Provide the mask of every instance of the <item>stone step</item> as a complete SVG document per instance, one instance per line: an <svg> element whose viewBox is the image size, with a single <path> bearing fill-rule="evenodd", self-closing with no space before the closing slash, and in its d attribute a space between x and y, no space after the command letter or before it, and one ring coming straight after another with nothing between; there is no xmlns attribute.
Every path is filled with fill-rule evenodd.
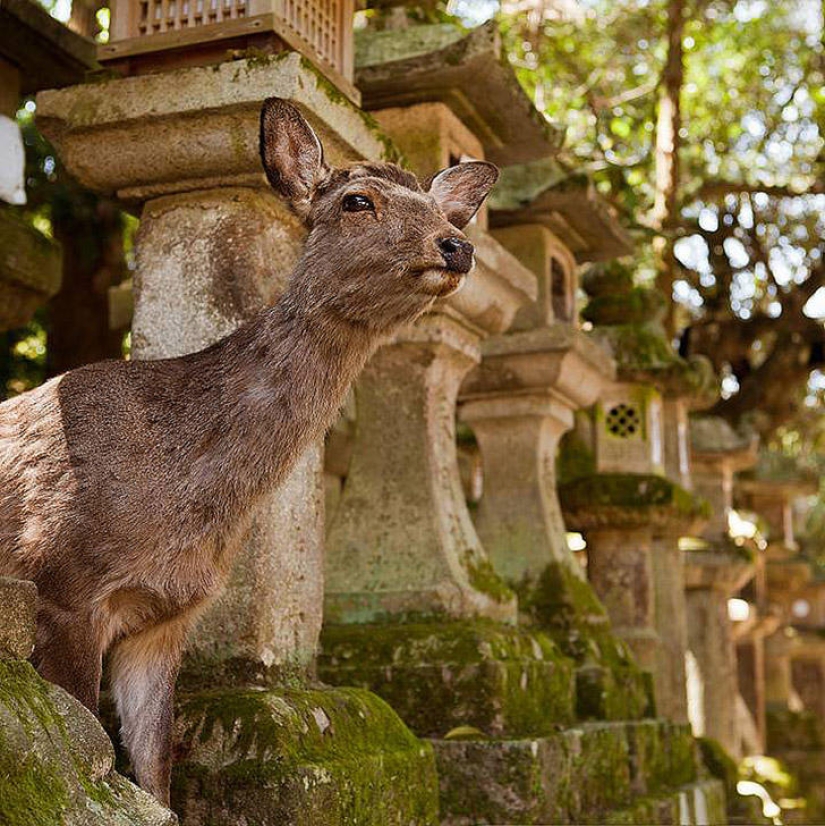
<svg viewBox="0 0 825 826"><path fill-rule="evenodd" d="M26 659L31 655L35 640L37 597L37 589L33 582L0 576L0 659Z"/></svg>
<svg viewBox="0 0 825 826"><path fill-rule="evenodd" d="M654 798L675 788L696 782L699 777L699 761L689 727L658 720L619 723L590 723L570 728L548 737L516 740L447 739L431 741L435 750L440 780L442 826L467 826L492 823L530 824L603 822L608 813L629 809L641 798Z"/></svg>

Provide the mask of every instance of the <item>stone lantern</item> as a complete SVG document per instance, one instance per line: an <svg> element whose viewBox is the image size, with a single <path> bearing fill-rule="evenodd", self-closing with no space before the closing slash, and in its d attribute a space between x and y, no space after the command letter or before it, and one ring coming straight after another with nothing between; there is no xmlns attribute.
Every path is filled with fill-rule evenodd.
<svg viewBox="0 0 825 826"><path fill-rule="evenodd" d="M596 406L587 414L579 414L575 431L565 445L562 466L567 469L560 494L568 525L584 532L588 548L588 577L605 604L619 635L627 641L642 666L653 673L659 708L668 717L684 721L687 717L684 664L686 637L682 563L678 548L679 537L691 532L703 516L703 504L666 475L664 397L707 394L708 372L679 358L665 339L658 322L663 302L654 292L633 286L632 272L620 263L592 266L582 281L591 300L581 315L594 325L593 335L611 345L618 366L617 379L605 385Z"/></svg>
<svg viewBox="0 0 825 826"><path fill-rule="evenodd" d="M292 102L311 120L332 166L360 159L383 160L398 157L390 140L326 78L313 52L245 53L208 67L197 42L175 52L176 69L166 72L161 64L132 67L138 74L39 94L38 121L72 174L94 191L113 193L142 216L136 241L135 306L131 345L133 358L161 358L196 351L227 335L281 293L304 239L304 228L267 185L259 158L259 120L263 99L274 95ZM257 779L263 751L234 750L232 732L250 720L273 734L266 754L279 753L280 783L294 782L288 795L280 797L279 784L258 783L232 799L232 811L239 820L256 818L263 809L277 822L295 822L323 808L331 823L366 820L367 799L344 790L345 777L357 776L387 803L387 818L407 822L435 805L434 758L387 706L365 691L310 688L322 621L324 572L323 444L310 447L281 489L257 506L252 526L223 595L206 612L189 642L179 681L181 751L188 757L176 764L175 805L186 820L194 809L207 819L226 809L221 770L242 760ZM380 762L356 765L374 728L400 735L391 773ZM319 735L322 748L306 770L307 725ZM191 739L204 715L223 722L207 738ZM332 756L322 745L333 742L338 768L330 773L323 763ZM403 800L390 786L407 786ZM335 729L334 742L323 733Z"/></svg>
<svg viewBox="0 0 825 826"><path fill-rule="evenodd" d="M587 717L632 717L644 713L647 701L643 677L627 657L624 645L613 636L604 611L567 546L566 531L556 491L555 463L560 437L574 425L575 412L594 403L615 372L608 352L577 328L578 263L608 255L623 236L614 216L596 199L555 197L552 210L542 211L535 204L572 174L550 157L533 163L505 168L491 201L492 235L536 274L538 297L520 308L508 332L491 338L482 345L482 362L465 379L460 395L459 418L473 429L483 468L482 494L474 515L476 527L494 567L519 594L522 614L553 636L577 664L578 712ZM604 233L590 236L594 245L586 247L564 218L604 225ZM605 246L596 240L604 237L614 239ZM563 190L571 195L578 190L567 185Z"/></svg>
<svg viewBox="0 0 825 826"><path fill-rule="evenodd" d="M178 68L221 63L231 51L251 57L265 57L292 50L299 52L342 92L354 102L359 103L359 94L353 83L353 18L356 0L112 0L109 42L98 46L98 60L109 69L125 74L142 74Z"/></svg>
<svg viewBox="0 0 825 826"><path fill-rule="evenodd" d="M481 360L483 341L508 329L518 309L536 298L536 277L487 232L483 213L465 230L476 249L476 268L467 285L374 355L355 387L356 427L346 479L328 532L324 627L319 675L332 683L366 685L390 701L417 733L440 738L457 724L468 724L493 735L543 733L555 720L571 718L573 704L572 667L548 639L516 627L516 597L494 570L470 518L459 475L455 434L456 399L463 379ZM466 34L449 26L412 26L406 29L358 33L357 81L365 103L422 179L463 156L504 161L548 153L558 137L539 117L502 60L499 36L490 25Z"/></svg>
<svg viewBox="0 0 825 826"><path fill-rule="evenodd" d="M718 417L704 416L691 419L691 454L694 489L711 503L711 511L702 535L704 541L685 552L689 647L696 670L688 689L692 704L691 721L696 732L716 739L733 755L739 755L741 742L737 725L736 708L738 692L737 677L738 671L734 627L729 615L728 601L756 574L753 553L745 545L737 546L730 538L728 523L733 504L733 482L735 473L753 465L756 460L757 440L751 436L738 434L728 423Z"/></svg>

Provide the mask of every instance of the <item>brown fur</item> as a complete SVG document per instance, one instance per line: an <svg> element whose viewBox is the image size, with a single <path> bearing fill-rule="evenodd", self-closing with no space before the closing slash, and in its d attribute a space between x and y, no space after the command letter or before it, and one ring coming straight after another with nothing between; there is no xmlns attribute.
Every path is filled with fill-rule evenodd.
<svg viewBox="0 0 825 826"><path fill-rule="evenodd" d="M257 502L281 483L303 451L328 428L357 373L379 343L458 286L471 265L471 247L465 243L453 258L437 246L445 237L464 238L458 230L476 210L497 176L490 164L472 163L453 168L426 194L411 174L387 164L361 164L337 171L326 168L320 143L295 108L274 98L266 103L262 114L262 155L269 180L311 227L302 258L280 301L213 347L188 356L151 362L103 362L74 370L0 406L0 572L35 581L40 597L34 663L43 676L65 687L93 711L97 708L102 656L112 646L112 688L122 723L122 733L140 785L168 802L173 689L187 633L201 611L221 589ZM345 211L343 198L354 193L370 197L375 210Z"/></svg>

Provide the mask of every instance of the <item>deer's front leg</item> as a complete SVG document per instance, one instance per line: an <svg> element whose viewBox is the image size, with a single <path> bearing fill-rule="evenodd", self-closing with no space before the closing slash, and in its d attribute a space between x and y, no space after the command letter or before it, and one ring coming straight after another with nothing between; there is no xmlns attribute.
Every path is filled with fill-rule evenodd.
<svg viewBox="0 0 825 826"><path fill-rule="evenodd" d="M36 642L32 658L33 664L43 678L60 686L70 693L93 713L97 714L102 665L102 654L99 640L95 633L93 624L88 617L63 609L45 597L40 597L38 607Z"/></svg>
<svg viewBox="0 0 825 826"><path fill-rule="evenodd" d="M122 640L114 648L111 665L111 688L121 722L121 735L129 755L136 778L140 786L168 806L170 789L174 689L186 636L191 623L183 617L164 623Z"/></svg>

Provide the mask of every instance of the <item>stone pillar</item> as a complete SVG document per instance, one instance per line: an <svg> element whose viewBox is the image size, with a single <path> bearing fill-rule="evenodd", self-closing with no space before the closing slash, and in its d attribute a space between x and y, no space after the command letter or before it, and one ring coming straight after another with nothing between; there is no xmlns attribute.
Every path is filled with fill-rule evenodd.
<svg viewBox="0 0 825 826"><path fill-rule="evenodd" d="M619 526L601 525L586 528L588 555L588 577L598 596L606 606L616 634L627 642L641 667L655 674L660 654L661 640L655 626L654 609L655 586L653 581L652 546L651 530L644 524L635 525L619 522Z"/></svg>
<svg viewBox="0 0 825 826"><path fill-rule="evenodd" d="M459 475L455 439L456 396L465 374L479 362L482 338L507 328L518 306L535 295L535 281L527 270L486 234L472 227L468 232L476 247L477 267L467 287L376 353L356 385L357 427L348 477L328 535L325 622L318 673L331 683L365 685L385 697L417 733L440 738L457 725L470 725L493 736L536 736L550 731L557 722L573 719L573 667L549 638L516 627L516 597L492 567L470 518Z"/></svg>
<svg viewBox="0 0 825 826"><path fill-rule="evenodd" d="M135 282L135 307L132 336L134 358L164 358L197 351L225 336L260 309L273 302L284 287L297 259L304 232L298 221L274 194L263 190L224 188L159 198L145 204L136 243L138 267ZM242 554L236 562L227 589L203 617L190 640L181 684L216 685L222 683L266 682L270 671L312 668L321 625L323 585L323 515L320 444L307 452L282 488L261 505Z"/></svg>
<svg viewBox="0 0 825 826"><path fill-rule="evenodd" d="M688 646L687 615L683 553L679 545L681 537L690 535L694 521L675 518L654 532L652 550L655 616L655 625L660 641L659 658L656 666L657 708L662 715L677 722L684 723L688 721L685 657Z"/></svg>
<svg viewBox="0 0 825 826"><path fill-rule="evenodd" d="M687 551L685 564L687 608L688 647L696 663L703 688L702 704L698 714L691 719L695 735L714 738L734 757L741 755L736 723L736 700L738 692L736 651L732 625L728 612L728 599L753 576L753 564L730 552L716 551Z"/></svg>
<svg viewBox="0 0 825 826"><path fill-rule="evenodd" d="M429 315L396 342L381 349L369 363L357 385L358 432L345 488L328 537L326 616L330 623L370 622L413 615L459 618L479 616L508 621L516 619L513 595L496 578L474 530L463 497L456 456L454 415L457 390L465 374L478 360L479 336L459 320L442 315Z"/></svg>
<svg viewBox="0 0 825 826"><path fill-rule="evenodd" d="M559 324L490 339L483 347L483 364L469 376L462 390L461 419L471 426L480 446L484 464L484 489L475 518L476 528L496 570L512 585L535 584L548 565L560 565L581 578L581 568L572 558L566 543L566 532L556 490L555 460L561 435L573 426L575 410L592 404L613 367L607 353L570 326Z"/></svg>

